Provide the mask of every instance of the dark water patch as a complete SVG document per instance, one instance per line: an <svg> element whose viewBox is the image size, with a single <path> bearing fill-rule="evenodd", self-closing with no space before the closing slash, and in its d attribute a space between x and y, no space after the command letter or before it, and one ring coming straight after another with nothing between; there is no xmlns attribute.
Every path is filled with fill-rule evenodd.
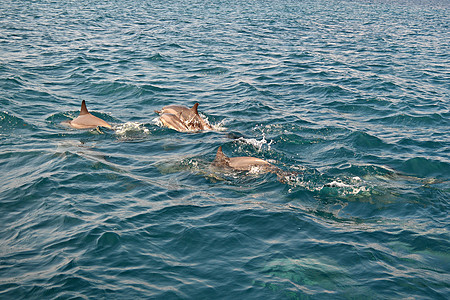
<svg viewBox="0 0 450 300"><path fill-rule="evenodd" d="M278 144L282 143L282 146L288 146L297 147L303 145L311 145L324 142L323 141L323 139L317 138L316 139L310 138L304 138L298 134L292 134L294 133L290 134L285 134L278 137L279 138L274 141Z"/></svg>
<svg viewBox="0 0 450 300"><path fill-rule="evenodd" d="M450 164L442 161L438 161L431 159L423 157L416 157L407 160L401 163L398 167L399 170L408 174L423 177L434 177L446 180L449 180Z"/></svg>
<svg viewBox="0 0 450 300"><path fill-rule="evenodd" d="M314 86L308 89L306 93L311 94L321 97L327 98L332 97L336 97L336 95L338 95L342 97L348 96L348 91L342 87L337 85L324 85L320 86Z"/></svg>
<svg viewBox="0 0 450 300"><path fill-rule="evenodd" d="M96 249L97 255L108 252L112 251L120 246L120 237L117 233L111 232L105 232L98 238L97 243L97 247Z"/></svg>
<svg viewBox="0 0 450 300"><path fill-rule="evenodd" d="M0 113L0 135L5 136L9 136L20 135L22 131L35 131L36 127L33 125L25 121L21 118L9 113L5 111L1 112Z"/></svg>
<svg viewBox="0 0 450 300"><path fill-rule="evenodd" d="M26 291L24 287L18 284L14 283L6 283L0 285L1 289L0 295L1 295L6 298L12 297L16 297L25 298L26 294Z"/></svg>
<svg viewBox="0 0 450 300"><path fill-rule="evenodd" d="M175 90L172 88L163 86L166 84L163 82L154 82L156 83L149 84L145 84L139 87L142 89L146 92L149 93L159 93L172 92Z"/></svg>
<svg viewBox="0 0 450 300"><path fill-rule="evenodd" d="M101 81L99 82L91 82L89 86L86 90L92 91L96 94L103 95L114 95L114 98L119 99L138 96L140 94L140 90L137 86L128 84L123 82L115 82Z"/></svg>
<svg viewBox="0 0 450 300"><path fill-rule="evenodd" d="M103 195L106 191L110 191L112 195L127 192L138 191L142 188L144 188L149 184L129 177L125 174L121 174L120 170L116 166L93 160L85 160L76 164L80 170L84 170L84 172L77 175L67 175L58 182L65 187L65 193L75 195L84 193L88 193L93 196L104 198L105 203L98 206L97 212L106 211L112 208L116 205L113 200L109 205L110 196L107 197ZM119 202L126 202L126 199L119 200Z"/></svg>
<svg viewBox="0 0 450 300"><path fill-rule="evenodd" d="M151 61L167 61L166 57L160 54L161 53L157 53L155 54L150 56L146 56L146 60Z"/></svg>
<svg viewBox="0 0 450 300"><path fill-rule="evenodd" d="M385 108L381 108L377 105L372 105L369 100L368 102L363 101L353 102L334 101L330 103L329 102L329 106L335 109L340 112L345 113L351 113L359 117L363 117L367 115L380 115L384 116L386 113L390 113ZM374 103L377 104L379 103Z"/></svg>
<svg viewBox="0 0 450 300"><path fill-rule="evenodd" d="M0 78L0 83L2 87L6 90L11 91L18 89L19 89L24 86L24 81L21 77L16 75L17 76L5 78Z"/></svg>
<svg viewBox="0 0 450 300"><path fill-rule="evenodd" d="M402 145L408 147L413 146L411 147L416 147L421 149L434 150L440 150L444 148L445 148L445 144L443 141L423 140L417 140L409 138L404 138L397 142L397 144Z"/></svg>
<svg viewBox="0 0 450 300"><path fill-rule="evenodd" d="M395 83L390 81L386 81L380 80L378 78L374 80L365 88L373 92L382 92L380 93L389 92L393 92L401 88L402 87Z"/></svg>
<svg viewBox="0 0 450 300"><path fill-rule="evenodd" d="M52 171L48 171L49 166L53 163L48 161L48 157L39 152L17 152L19 153L2 154L2 164L7 170L2 175L3 187L2 204L13 210L23 208L43 198L47 195L56 191L57 185L55 181L52 177ZM40 168L27 169L26 166L31 163L39 164ZM14 173L10 170L16 170Z"/></svg>
<svg viewBox="0 0 450 300"><path fill-rule="evenodd" d="M237 116L241 116L244 111L255 118L258 118L258 121L261 120L259 117L271 112L272 108L266 103L252 99L252 100L247 99L246 101L241 101L237 103L231 103L231 105L225 107L228 112Z"/></svg>
<svg viewBox="0 0 450 300"><path fill-rule="evenodd" d="M185 48L181 45L177 43L171 42L166 42L161 45L161 49L166 49L164 48L170 49L172 48L177 49L181 49Z"/></svg>
<svg viewBox="0 0 450 300"><path fill-rule="evenodd" d="M414 127L421 126L427 126L434 125L443 126L449 122L440 115L436 113L428 115L421 116L404 113L396 113L387 117L379 118L374 118L370 119L370 123L382 123L390 125L403 125L416 126Z"/></svg>
<svg viewBox="0 0 450 300"><path fill-rule="evenodd" d="M292 134L304 139L322 141L331 141L344 138L352 132L345 128L337 126L331 126L327 124L317 124L313 122L305 115L305 119L301 119L297 114L293 115L285 114L279 114L275 114L272 118L273 120L277 120L277 122L271 122L262 126L256 126L254 130L257 133L272 137L276 140L280 139L283 135L292 135Z"/></svg>
<svg viewBox="0 0 450 300"><path fill-rule="evenodd" d="M336 162L336 160L329 158L332 157L339 157L339 161L346 160L348 160L353 161L359 154L353 149L347 146L339 145L329 145L326 147L321 148L323 149L318 149L318 153L315 156L315 160L316 158L317 162L325 160L325 162L328 158L330 162Z"/></svg>
<svg viewBox="0 0 450 300"><path fill-rule="evenodd" d="M198 73L205 75L219 75L224 74L229 72L230 71L226 68L222 67L214 67L212 68L203 68L192 70L191 71L191 72Z"/></svg>
<svg viewBox="0 0 450 300"><path fill-rule="evenodd" d="M46 100L50 102L54 99L54 97L48 93L48 92L36 89L24 89L23 94L22 96L29 100L30 101L34 101L32 100L39 99L40 101L44 101Z"/></svg>
<svg viewBox="0 0 450 300"><path fill-rule="evenodd" d="M390 147L380 139L375 136L369 134L364 132L356 131L358 132L354 132L347 137L353 144L356 148L367 150L379 148L382 149L387 149Z"/></svg>
<svg viewBox="0 0 450 300"><path fill-rule="evenodd" d="M246 82L241 81L233 83L230 87L227 88L226 92L232 92L238 95L244 96L245 95L254 95L258 94L258 90L257 87L252 84L247 82Z"/></svg>
<svg viewBox="0 0 450 300"><path fill-rule="evenodd" d="M286 258L271 261L263 268L262 273L269 277L265 283L258 280L254 284L263 284L265 288L272 289L274 293L278 294L283 289L285 298L296 298L300 295L295 287L298 284L302 293L308 294L313 293L319 298L327 295L334 294L334 290L344 288L350 291L355 288L351 288L355 283L346 272L337 266L336 263L324 262L311 258L299 259L291 259Z"/></svg>

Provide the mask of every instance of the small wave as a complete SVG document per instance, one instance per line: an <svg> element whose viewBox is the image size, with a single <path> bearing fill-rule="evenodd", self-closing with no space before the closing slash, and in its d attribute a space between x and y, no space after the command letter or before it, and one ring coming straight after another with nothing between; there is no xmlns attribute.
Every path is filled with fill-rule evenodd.
<svg viewBox="0 0 450 300"><path fill-rule="evenodd" d="M290 282L294 282L298 288L313 289L337 289L337 283L341 286L355 286L356 282L349 276L348 272L335 261L321 257L320 258L312 257L306 257L297 259L287 258L277 258L267 263L262 270L262 274L270 274L270 278L277 278L279 279L269 284L264 277L255 281L256 285L268 286L275 290L284 288Z"/></svg>

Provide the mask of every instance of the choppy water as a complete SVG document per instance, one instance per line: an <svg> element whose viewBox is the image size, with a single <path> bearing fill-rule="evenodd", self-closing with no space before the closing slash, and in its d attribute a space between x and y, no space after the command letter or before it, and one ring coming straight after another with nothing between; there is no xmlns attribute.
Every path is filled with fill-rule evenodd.
<svg viewBox="0 0 450 300"><path fill-rule="evenodd" d="M0 6L0 299L106 298L287 299L448 299L450 295L449 215L450 143L449 109L450 74L449 1L224 1L19 1L3 0ZM194 133L181 133L159 126L154 111L170 103L190 106L199 101L199 110L217 130ZM211 170L210 165L220 145L228 156L253 156L266 159L290 175L280 179L274 174L249 174ZM89 110L114 125L115 130L73 130L59 124L77 116L82 98L86 100Z"/></svg>

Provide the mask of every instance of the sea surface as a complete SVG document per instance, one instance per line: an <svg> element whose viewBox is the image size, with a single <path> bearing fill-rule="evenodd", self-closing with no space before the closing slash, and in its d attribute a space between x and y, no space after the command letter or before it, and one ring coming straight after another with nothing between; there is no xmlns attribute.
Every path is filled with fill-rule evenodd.
<svg viewBox="0 0 450 300"><path fill-rule="evenodd" d="M0 299L450 299L450 1L442 1L228 0L34 1L2 0L0 4ZM162 127L154 111L172 103L192 107L198 101L201 114L215 130L185 133ZM220 145L227 157L250 156L265 159L282 170L281 175L256 171L242 172L210 167ZM62 124L78 116L83 99L91 113L114 125L112 129L75 130Z"/></svg>

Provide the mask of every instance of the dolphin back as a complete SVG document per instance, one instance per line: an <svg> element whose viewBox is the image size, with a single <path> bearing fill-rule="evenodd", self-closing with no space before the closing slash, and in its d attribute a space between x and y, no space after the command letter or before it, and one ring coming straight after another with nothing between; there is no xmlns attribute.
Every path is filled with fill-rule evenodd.
<svg viewBox="0 0 450 300"><path fill-rule="evenodd" d="M95 128L99 126L108 128L112 128L112 126L105 121L89 113L86 106L85 100L83 100L81 106L81 108L80 113L78 117L66 123L69 124L72 128L79 129L86 129Z"/></svg>

